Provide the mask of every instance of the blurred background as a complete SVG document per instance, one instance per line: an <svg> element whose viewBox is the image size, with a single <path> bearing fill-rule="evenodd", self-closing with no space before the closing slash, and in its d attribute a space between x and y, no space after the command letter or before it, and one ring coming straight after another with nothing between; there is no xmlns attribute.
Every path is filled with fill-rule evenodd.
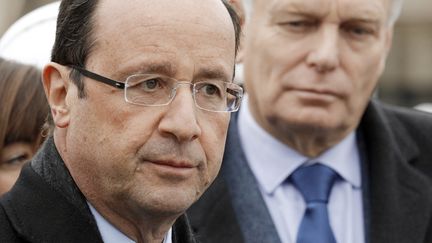
<svg viewBox="0 0 432 243"><path fill-rule="evenodd" d="M379 88L378 97L385 102L405 106L413 106L420 103L432 103L432 0L405 0L402 15L396 25L393 46L387 62L386 70L379 84ZM38 7L54 1L50 0L0 0L0 38L10 25L19 18L28 12Z"/></svg>

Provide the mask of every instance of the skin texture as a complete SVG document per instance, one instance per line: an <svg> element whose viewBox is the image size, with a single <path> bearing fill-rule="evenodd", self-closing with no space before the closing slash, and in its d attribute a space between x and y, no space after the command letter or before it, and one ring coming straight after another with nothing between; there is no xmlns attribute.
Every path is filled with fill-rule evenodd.
<svg viewBox="0 0 432 243"><path fill-rule="evenodd" d="M13 185L17 179L24 163L31 159L35 152L36 146L32 144L25 142L15 142L5 146L2 150L0 157L0 195L1 195L10 190Z"/></svg>
<svg viewBox="0 0 432 243"><path fill-rule="evenodd" d="M198 198L214 179L220 168L230 114L204 111L195 106L190 87L181 85L171 105L160 107L145 107L126 103L122 91L87 78L83 79L88 97L84 99L78 98L77 88L69 78L70 69L52 62L44 71L44 84L56 126L54 133L55 143L73 178L90 203L111 223L132 239L139 242L161 242L176 218L181 214ZM149 72L166 75L181 81L196 82L204 78L210 78L216 73L228 82L232 80L235 57L235 39L233 25L226 9L220 0L195 1L191 0L180 1L160 0L132 1L101 0L96 12L94 36L97 44L87 60L86 69L116 80L125 80L128 75Z"/></svg>
<svg viewBox="0 0 432 243"><path fill-rule="evenodd" d="M246 23L246 40L244 44L245 86L249 96L249 108L257 122L267 131L279 140L307 156L314 157L340 141L356 128L380 76L382 74L392 38L392 27L387 24L389 4L388 0L256 0L250 20Z"/></svg>

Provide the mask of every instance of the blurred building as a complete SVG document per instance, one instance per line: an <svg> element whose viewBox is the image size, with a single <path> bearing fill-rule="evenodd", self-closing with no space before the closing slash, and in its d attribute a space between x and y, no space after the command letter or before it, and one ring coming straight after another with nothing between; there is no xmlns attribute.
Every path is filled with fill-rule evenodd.
<svg viewBox="0 0 432 243"><path fill-rule="evenodd" d="M378 88L379 90L378 95L380 99L390 103L408 106L413 106L420 103L432 103L432 1L428 0L405 0L404 7L401 17L397 23L395 29L393 46L389 56L386 69ZM53 2L53 0L0 0L0 36L18 18L33 9L48 3Z"/></svg>
<svg viewBox="0 0 432 243"><path fill-rule="evenodd" d="M12 23L25 14L38 7L55 1L53 0L0 0L0 38L2 35Z"/></svg>
<svg viewBox="0 0 432 243"><path fill-rule="evenodd" d="M389 103L411 106L421 103L432 103L432 1L428 0L405 0L404 7L401 18L396 25L394 36L393 46L388 59L386 69L379 86L379 98Z"/></svg>

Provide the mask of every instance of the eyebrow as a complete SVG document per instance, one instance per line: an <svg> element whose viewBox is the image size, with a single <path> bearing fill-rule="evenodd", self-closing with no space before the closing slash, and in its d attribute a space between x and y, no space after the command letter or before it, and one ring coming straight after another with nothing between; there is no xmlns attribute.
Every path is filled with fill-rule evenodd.
<svg viewBox="0 0 432 243"><path fill-rule="evenodd" d="M360 14L353 14L353 15L348 17L345 21L358 22L360 22L370 24L376 24L378 25L381 21L379 17L374 16L373 12L372 14L366 13Z"/></svg>
<svg viewBox="0 0 432 243"><path fill-rule="evenodd" d="M140 66L132 68L127 68L119 72L119 77L127 77L134 74L141 74L145 73L160 74L170 77L175 77L177 70L177 66L167 61L165 62L159 62L145 63ZM193 80L207 79L220 80L227 82L233 81L228 77L230 76L222 67L218 67L218 65L212 65L212 67L208 67L202 68L195 70Z"/></svg>
<svg viewBox="0 0 432 243"><path fill-rule="evenodd" d="M160 74L167 76L173 76L176 74L177 70L176 66L172 64L173 63L166 61L162 61L164 62L156 62L146 63L136 67L130 68L126 68L123 70L119 72L119 76L122 77L126 77L135 74L149 73Z"/></svg>
<svg viewBox="0 0 432 243"><path fill-rule="evenodd" d="M229 78L230 76L229 74L225 72L223 68L215 66L214 66L210 68L203 68L196 70L195 74L194 75L194 79L198 80L201 79L206 79L221 80L225 82L229 82L233 81Z"/></svg>
<svg viewBox="0 0 432 243"><path fill-rule="evenodd" d="M379 26L380 20L376 19L360 17L354 17L345 21L352 22L356 22L366 24L370 24L374 25Z"/></svg>

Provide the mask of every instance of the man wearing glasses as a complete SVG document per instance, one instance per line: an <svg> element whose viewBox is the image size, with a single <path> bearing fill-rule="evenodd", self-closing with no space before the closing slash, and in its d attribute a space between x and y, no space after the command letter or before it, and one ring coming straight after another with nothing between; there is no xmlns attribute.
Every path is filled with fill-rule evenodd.
<svg viewBox="0 0 432 243"><path fill-rule="evenodd" d="M52 135L38 154L24 169L16 185L1 201L0 218L0 242L195 242L183 213L204 191L214 179L220 168L230 113L238 110L243 93L239 86L232 83L239 32L238 20L230 7L220 0L195 1L191 0L173 1L167 0L123 1L109 0L97 1L65 0L61 3L57 26L57 31L51 63L45 66L43 75L45 92L52 112Z"/></svg>

